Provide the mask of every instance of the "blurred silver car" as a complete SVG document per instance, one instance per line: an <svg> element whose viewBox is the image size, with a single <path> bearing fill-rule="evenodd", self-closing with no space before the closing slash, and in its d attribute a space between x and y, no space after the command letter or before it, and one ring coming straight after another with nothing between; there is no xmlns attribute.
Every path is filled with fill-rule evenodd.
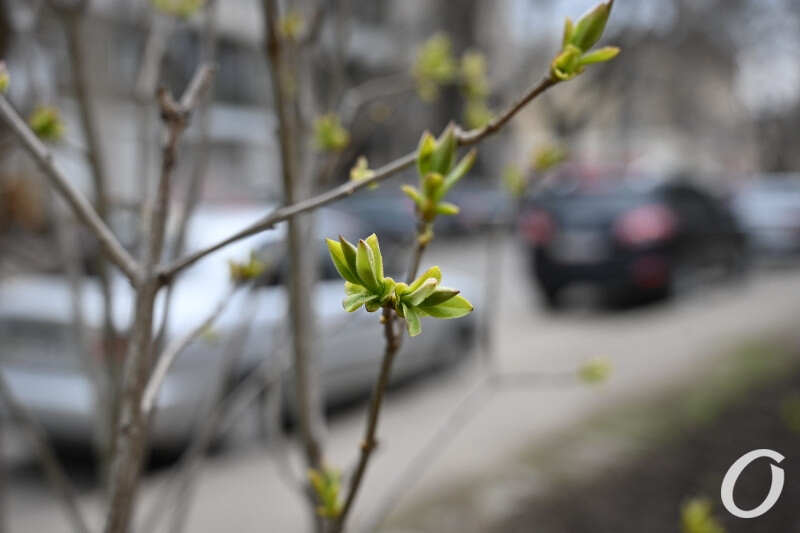
<svg viewBox="0 0 800 533"><path fill-rule="evenodd" d="M800 174L762 176L759 180L743 187L736 195L733 202L733 208L747 236L749 246L754 258L778 259L800 254Z"/></svg>
<svg viewBox="0 0 800 533"><path fill-rule="evenodd" d="M82 350L73 326L72 296L65 276L19 275L0 284L0 367L16 398L32 411L54 438L68 442L89 443L92 436L95 417L94 394L81 356ZM237 329L246 314L253 321L234 372L245 373L274 351L286 350L286 292L283 285L265 281L248 292L238 291L213 326L213 334L196 339L178 358L169 373L158 396L151 443L156 447L178 447L185 443L209 400L223 364L227 335ZM323 246L320 238L321 279L315 290L315 310L319 337L316 343L322 377L324 402L329 406L367 393L375 379L384 341L377 315L360 311L349 315L342 308L343 284L322 254ZM167 342L186 333L203 321L229 289L227 259L243 260L252 252L279 246L286 228L280 227L234 244L191 267L175 282L165 331ZM407 338L396 360L394 379L401 379L448 362L469 351L473 340L476 321L474 315L457 320L430 320L424 324L424 334L412 340ZM202 208L193 218L187 233L187 249L191 251L212 243L262 216L265 209ZM108 356L101 348L102 298L95 279L87 277L81 285L85 322L90 333L89 356L98 360ZM131 320L134 295L126 280L114 276L112 287L114 297L113 322L124 332ZM327 234L359 238L359 223L338 212L323 209L318 227ZM478 290L470 279L446 278L447 285L457 286L477 304ZM162 321L164 290L156 303L156 325Z"/></svg>

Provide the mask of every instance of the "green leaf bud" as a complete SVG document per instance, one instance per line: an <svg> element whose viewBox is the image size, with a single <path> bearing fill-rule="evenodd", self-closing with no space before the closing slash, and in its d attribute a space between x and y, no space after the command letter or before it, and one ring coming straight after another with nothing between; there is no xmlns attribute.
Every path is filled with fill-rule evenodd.
<svg viewBox="0 0 800 533"><path fill-rule="evenodd" d="M590 50L602 36L611 11L612 2L609 1L598 5L586 13L577 21L569 43L575 46L584 52Z"/></svg>
<svg viewBox="0 0 800 533"><path fill-rule="evenodd" d="M618 55L620 51L619 47L607 46L587 53L581 56L579 63L580 66L609 61Z"/></svg>
<svg viewBox="0 0 800 533"><path fill-rule="evenodd" d="M342 278L351 283L359 284L360 280L353 270L351 268L344 254L342 243L330 239L326 239L327 247L328 245L329 254L336 269Z"/></svg>
<svg viewBox="0 0 800 533"><path fill-rule="evenodd" d="M228 262L229 268L229 274L231 281L235 284L243 284L255 280L266 271L267 265L251 252L250 256L247 262L238 262L231 260Z"/></svg>
<svg viewBox="0 0 800 533"><path fill-rule="evenodd" d="M578 374L580 379L587 384L598 384L604 382L609 378L611 371L611 366L607 359L601 358L594 358L585 362L579 369Z"/></svg>
<svg viewBox="0 0 800 533"><path fill-rule="evenodd" d="M455 159L455 153L457 146L457 140L455 136L455 128L454 124L450 123L436 142L436 147L432 155L431 165L432 171L440 174L445 175L451 170Z"/></svg>
<svg viewBox="0 0 800 533"><path fill-rule="evenodd" d="M48 141L57 141L62 138L64 131L64 123L57 108L50 106L38 106L33 111L29 118L28 123L34 133L43 140Z"/></svg>
<svg viewBox="0 0 800 533"><path fill-rule="evenodd" d="M555 57L551 64L551 76L560 81L566 81L571 79L583 71L579 63L582 52L579 48L569 43L564 50Z"/></svg>
<svg viewBox="0 0 800 533"><path fill-rule="evenodd" d="M7 69L6 65L4 61L0 61L0 94L5 93L7 90L9 85L10 79L9 73Z"/></svg>
<svg viewBox="0 0 800 533"><path fill-rule="evenodd" d="M315 145L318 150L331 152L336 151L341 151L349 145L350 139L350 134L342 125L338 116L334 113L328 113L317 118L314 123L314 131Z"/></svg>

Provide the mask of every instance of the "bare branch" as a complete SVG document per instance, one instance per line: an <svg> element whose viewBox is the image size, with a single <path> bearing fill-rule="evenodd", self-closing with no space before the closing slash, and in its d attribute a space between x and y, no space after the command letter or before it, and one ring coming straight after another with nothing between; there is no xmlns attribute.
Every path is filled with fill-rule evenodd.
<svg viewBox="0 0 800 533"><path fill-rule="evenodd" d="M288 368L279 358L280 351L284 349L289 336L281 335L279 341L274 344L265 358L214 406L205 418L206 422L197 426L189 448L183 454L176 472L168 481L163 495L158 499L145 520L142 531L155 532L164 515L174 504L170 492L175 491L175 500L185 500L188 495L186 490L191 484L189 480L195 477L203 457L215 435L224 434L246 409L251 404L259 397L265 389L275 384ZM246 336L251 324L247 321L236 335ZM296 480L292 478L293 488Z"/></svg>
<svg viewBox="0 0 800 533"><path fill-rule="evenodd" d="M396 173L413 165L416 160L416 151L395 160L391 163L375 171L375 175L362 181L350 181L317 196L275 209L266 216L233 235L220 242L191 254L163 268L160 273L161 283L166 283L177 273L206 256L234 242L272 228L278 223L289 219L297 215L326 205L349 195L367 185L383 180Z"/></svg>
<svg viewBox="0 0 800 533"><path fill-rule="evenodd" d="M54 165L52 153L38 138L19 115L4 95L0 95L0 116L10 128L26 150L31 155L52 185L67 202L75 212L78 217L95 235L102 247L105 254L128 278L133 284L138 283L139 275L139 266L133 258L122 246L88 201L70 182L60 169Z"/></svg>
<svg viewBox="0 0 800 533"><path fill-rule="evenodd" d="M214 77L216 71L216 67L209 63L201 65L195 72L192 79L180 100L180 105L184 111L188 113L194 109L202 95L208 90Z"/></svg>
<svg viewBox="0 0 800 533"><path fill-rule="evenodd" d="M467 131L456 132L459 145L472 145L495 133L501 129L520 111L534 99L559 82L560 81L550 76L546 76L503 112L492 120L484 127Z"/></svg>
<svg viewBox="0 0 800 533"><path fill-rule="evenodd" d="M320 0L313 10L309 18L310 22L307 26L305 31L298 40L301 45L309 46L318 40L323 28L324 24L327 7L327 2L324 0Z"/></svg>
<svg viewBox="0 0 800 533"><path fill-rule="evenodd" d="M491 396L504 390L516 388L527 388L535 386L559 386L577 383L575 372L549 373L531 371L515 373L491 373L484 376L462 399L440 424L428 440L409 461L381 497L379 506L364 527L364 531L377 531L411 486L416 484L434 461L446 450L448 446L481 411L481 407L486 405Z"/></svg>
<svg viewBox="0 0 800 533"><path fill-rule="evenodd" d="M143 393L141 404L141 411L147 416L152 410L158 393L169 370L177 357L200 335L209 328L224 311L241 285L233 285L229 291L225 294L204 321L181 337L175 339L167 346L162 354L157 360L156 366L152 373Z"/></svg>
<svg viewBox="0 0 800 533"><path fill-rule="evenodd" d="M147 242L143 249L142 260L143 280L137 289L133 327L124 369L122 403L115 437L116 451L111 471L110 501L105 528L106 533L126 533L129 529L138 489L138 483L147 442L147 425L150 418L141 409L142 398L152 364L153 311L156 295L160 287L155 271L163 249L172 177L177 161L178 145L182 134L188 125L191 111L198 97L209 83L214 69L207 65L200 65L187 89L178 103L167 90L160 90L158 96L162 118L166 131L166 136L162 150L161 174L152 204L147 209L149 216L147 222Z"/></svg>
<svg viewBox="0 0 800 533"><path fill-rule="evenodd" d="M389 307L385 307L382 316L386 345L380 372L373 392L366 426L364 439L361 444L361 453L354 473L351 479L348 492L341 512L334 523L332 529L334 533L343 531L346 520L354 502L358 492L371 455L377 444L376 437L378 422L383 398L388 385L394 358L399 348L399 342L400 334L395 331L395 312Z"/></svg>
<svg viewBox="0 0 800 533"><path fill-rule="evenodd" d="M220 242L195 252L162 268L159 275L162 283L167 283L175 274L206 256L234 242L272 228L278 223L300 214L323 206L348 196L360 189L380 182L413 165L416 160L416 151L404 155L377 169L371 177L360 181L349 181L317 196L275 209L264 217ZM557 83L547 76L533 87L521 98L500 115L483 128L455 132L460 146L475 144L500 130L522 109L535 98Z"/></svg>
<svg viewBox="0 0 800 533"><path fill-rule="evenodd" d="M378 78L374 78L348 89L345 93L340 106L340 114L343 123L347 124L351 123L362 108L366 105L376 100L405 93L414 90L414 85L406 73L395 73Z"/></svg>
<svg viewBox="0 0 800 533"><path fill-rule="evenodd" d="M14 420L19 423L31 445L35 450L49 479L51 484L58 494L74 530L80 533L89 533L89 529L78 503L75 491L48 441L44 432L38 423L23 405L17 403L4 377L0 371L0 397Z"/></svg>
<svg viewBox="0 0 800 533"><path fill-rule="evenodd" d="M140 102L148 101L153 97L158 83L160 68L166 49L167 41L174 25L174 19L170 17L164 17L158 14L154 14L146 42L141 65L137 77L134 90L135 96Z"/></svg>

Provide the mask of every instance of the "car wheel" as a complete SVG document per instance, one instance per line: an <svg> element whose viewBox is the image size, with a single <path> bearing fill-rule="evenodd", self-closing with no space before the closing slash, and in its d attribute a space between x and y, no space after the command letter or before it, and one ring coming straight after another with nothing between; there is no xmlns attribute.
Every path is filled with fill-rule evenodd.
<svg viewBox="0 0 800 533"><path fill-rule="evenodd" d="M562 310L564 305L560 297L560 290L552 287L541 287L541 300L545 309L552 312Z"/></svg>

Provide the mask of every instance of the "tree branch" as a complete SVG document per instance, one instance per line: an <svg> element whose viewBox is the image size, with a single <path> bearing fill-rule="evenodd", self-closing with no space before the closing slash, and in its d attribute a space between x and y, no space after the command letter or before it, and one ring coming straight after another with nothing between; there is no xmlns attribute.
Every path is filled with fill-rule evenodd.
<svg viewBox="0 0 800 533"><path fill-rule="evenodd" d="M205 320L184 335L173 340L165 349L161 356L157 358L156 366L151 374L143 393L141 404L141 410L147 416L152 412L157 395L169 370L177 357L201 334L211 326L227 307L236 291L243 286L234 284L225 294Z"/></svg>
<svg viewBox="0 0 800 533"><path fill-rule="evenodd" d="M275 209L264 217L222 241L193 253L162 268L159 275L162 283L166 283L179 272L206 256L234 242L272 228L279 222L284 221L304 212L318 208L348 196L360 189L380 182L413 165L416 160L416 151L404 155L375 170L371 177L360 181L349 181L317 196ZM456 135L459 145L464 146L478 143L502 129L516 114L534 99L559 82L545 77L505 111L482 128L467 131L457 130Z"/></svg>
<svg viewBox="0 0 800 533"><path fill-rule="evenodd" d="M51 484L58 494L74 530L80 533L89 533L89 528L77 502L75 491L48 441L44 432L36 420L23 405L17 403L4 377L0 371L0 397L7 408L11 416L22 428L27 438L39 457L46 475L50 480Z"/></svg>
<svg viewBox="0 0 800 533"><path fill-rule="evenodd" d="M496 393L508 389L545 385L552 386L568 385L576 382L575 372L553 373L544 373L531 371L516 373L491 373L484 376L460 401L456 406L438 426L435 431L395 478L382 496L377 509L368 520L364 531L377 531L411 486L416 484L434 461L445 451L447 447L480 412L481 408L486 405L489 398Z"/></svg>
<svg viewBox="0 0 800 533"><path fill-rule="evenodd" d="M399 348L399 335L395 330L395 314L391 307L385 307L383 311L382 320L384 324L384 334L386 342L385 351L379 375L373 392L366 426L364 439L361 444L361 453L355 470L350 482L349 489L341 512L334 523L332 529L333 533L338 533L343 531L345 523L361 485L364 474L371 455L377 444L376 437L377 429L382 402L389 382L393 360Z"/></svg>
<svg viewBox="0 0 800 533"><path fill-rule="evenodd" d="M123 393L119 419L115 437L116 451L111 471L110 503L105 526L106 533L126 533L129 529L136 498L141 467L147 444L147 425L150 418L141 409L142 396L148 380L152 362L153 312L156 295L160 287L155 271L161 255L163 247L172 176L177 160L177 152L180 139L188 124L192 110L200 94L209 84L215 69L209 65L200 65L181 99L177 103L168 91L161 89L158 94L162 120L166 129L166 137L162 150L162 167L156 194L149 211L147 232L148 240L143 249L142 266L142 281L137 288L134 321L123 377Z"/></svg>
<svg viewBox="0 0 800 533"><path fill-rule="evenodd" d="M0 117L10 128L26 150L33 158L51 184L73 209L80 220L91 230L98 240L106 255L126 276L134 284L138 283L140 275L139 266L133 258L122 246L111 231L88 201L71 183L61 170L55 166L51 152L38 138L19 115L4 95L0 95Z"/></svg>

